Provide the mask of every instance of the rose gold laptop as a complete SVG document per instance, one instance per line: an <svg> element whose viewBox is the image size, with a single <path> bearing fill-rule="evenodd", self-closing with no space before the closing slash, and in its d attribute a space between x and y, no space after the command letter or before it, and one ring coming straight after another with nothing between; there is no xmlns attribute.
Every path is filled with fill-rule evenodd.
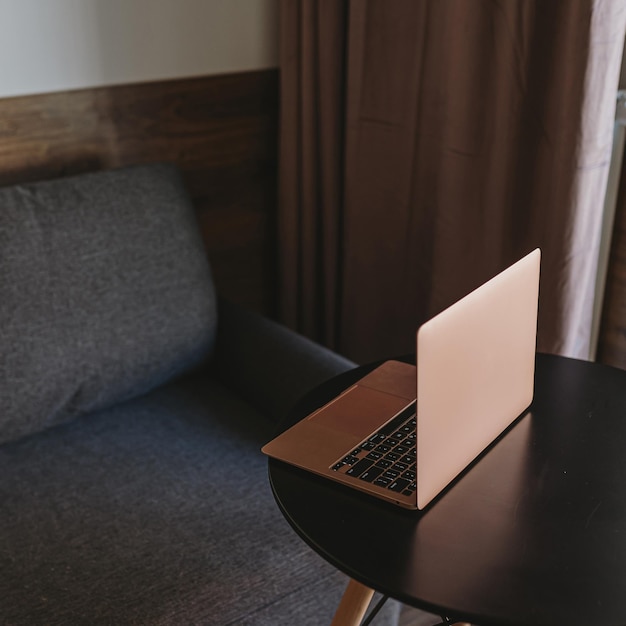
<svg viewBox="0 0 626 626"><path fill-rule="evenodd" d="M533 398L540 259L541 252L537 249L420 327L417 334L417 367L396 361L387 361L330 402L289 429L262 448L265 454L407 508L422 509L449 484L514 421L528 408Z"/></svg>

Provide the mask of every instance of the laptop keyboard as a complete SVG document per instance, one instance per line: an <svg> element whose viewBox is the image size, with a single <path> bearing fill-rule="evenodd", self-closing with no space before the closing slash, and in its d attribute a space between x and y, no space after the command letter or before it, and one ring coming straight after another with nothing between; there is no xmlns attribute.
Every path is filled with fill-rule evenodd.
<svg viewBox="0 0 626 626"><path fill-rule="evenodd" d="M415 405L413 404L362 442L354 449L331 466L332 470L339 472L407 496L416 492L416 420Z"/></svg>

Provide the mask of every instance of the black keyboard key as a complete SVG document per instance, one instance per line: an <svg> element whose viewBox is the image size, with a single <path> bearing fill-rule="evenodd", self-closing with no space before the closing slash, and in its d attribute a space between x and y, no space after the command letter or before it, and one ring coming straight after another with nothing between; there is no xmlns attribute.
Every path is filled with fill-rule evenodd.
<svg viewBox="0 0 626 626"><path fill-rule="evenodd" d="M373 482L377 478L378 478L383 471L383 468L372 466L359 476L360 479L369 482Z"/></svg>
<svg viewBox="0 0 626 626"><path fill-rule="evenodd" d="M398 472L394 470L387 470L383 475L383 477L393 479L397 478L399 476L399 472Z"/></svg>
<svg viewBox="0 0 626 626"><path fill-rule="evenodd" d="M412 470L408 470L403 473L402 477L406 479L411 481L415 480L416 476L416 472Z"/></svg>
<svg viewBox="0 0 626 626"><path fill-rule="evenodd" d="M404 463L408 466L412 465L415 461L415 459L409 455L406 455L400 459L400 462Z"/></svg>
<svg viewBox="0 0 626 626"><path fill-rule="evenodd" d="M370 437L369 437L368 441L371 443L376 444L382 443L386 438L386 436L379 432L374 435Z"/></svg>
<svg viewBox="0 0 626 626"><path fill-rule="evenodd" d="M375 480L373 484L379 486L384 487L388 487L388 486L392 481L392 479L386 478L385 478L381 476Z"/></svg>
<svg viewBox="0 0 626 626"><path fill-rule="evenodd" d="M413 495L414 492L410 490L406 490L402 492L403 494L404 495L409 496Z"/></svg>
<svg viewBox="0 0 626 626"><path fill-rule="evenodd" d="M389 460L385 458L383 458L376 462L376 465L383 468L384 469L388 469L393 463Z"/></svg>
<svg viewBox="0 0 626 626"><path fill-rule="evenodd" d="M373 465L374 461L370 459L364 458L366 459L362 459L350 468L345 474L358 477L372 465Z"/></svg>
<svg viewBox="0 0 626 626"><path fill-rule="evenodd" d="M336 471L343 471L350 476L360 477L373 466L377 468L375 472L365 474L364 480L372 480L372 475L376 474L375 479L382 478L381 472L388 473L394 463L400 462L400 466L387 476L383 482L389 480L394 481L408 468L413 469L409 463L409 455L415 456L415 431L416 421L414 411L415 407L411 406L403 411L334 465L331 468ZM368 453L365 458L359 458L362 452Z"/></svg>
<svg viewBox="0 0 626 626"><path fill-rule="evenodd" d="M401 473L408 469L409 466L404 463L398 462L396 463L395 463L392 469L398 472L399 473Z"/></svg>
<svg viewBox="0 0 626 626"><path fill-rule="evenodd" d="M388 488L392 491L397 492L401 492L405 490L409 485L410 481L401 478L397 478Z"/></svg>

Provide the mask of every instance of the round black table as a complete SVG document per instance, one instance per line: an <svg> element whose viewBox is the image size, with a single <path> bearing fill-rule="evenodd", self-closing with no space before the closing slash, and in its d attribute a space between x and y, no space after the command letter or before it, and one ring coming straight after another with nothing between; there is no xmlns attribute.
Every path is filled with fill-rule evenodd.
<svg viewBox="0 0 626 626"><path fill-rule="evenodd" d="M626 372L598 364L548 355L537 355L535 398L529 411L424 512L409 512L274 460L269 461L270 480L277 503L296 532L325 559L360 583L418 608L481 625L626 626ZM358 368L321 385L302 400L290 418L298 420L366 373L367 368Z"/></svg>

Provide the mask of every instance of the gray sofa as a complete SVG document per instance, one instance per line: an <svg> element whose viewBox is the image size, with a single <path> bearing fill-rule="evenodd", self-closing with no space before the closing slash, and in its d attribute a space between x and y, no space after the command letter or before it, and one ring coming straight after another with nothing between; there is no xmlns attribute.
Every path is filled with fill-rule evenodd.
<svg viewBox="0 0 626 626"><path fill-rule="evenodd" d="M350 362L272 322L218 300L192 209L175 168L164 165L151 165L92 174L0 190L0 625L113 624L328 625L347 579L316 556L286 524L273 501L267 479L266 459L258 451L299 396L326 378L352 367ZM399 607L391 603L375 624L393 624Z"/></svg>

